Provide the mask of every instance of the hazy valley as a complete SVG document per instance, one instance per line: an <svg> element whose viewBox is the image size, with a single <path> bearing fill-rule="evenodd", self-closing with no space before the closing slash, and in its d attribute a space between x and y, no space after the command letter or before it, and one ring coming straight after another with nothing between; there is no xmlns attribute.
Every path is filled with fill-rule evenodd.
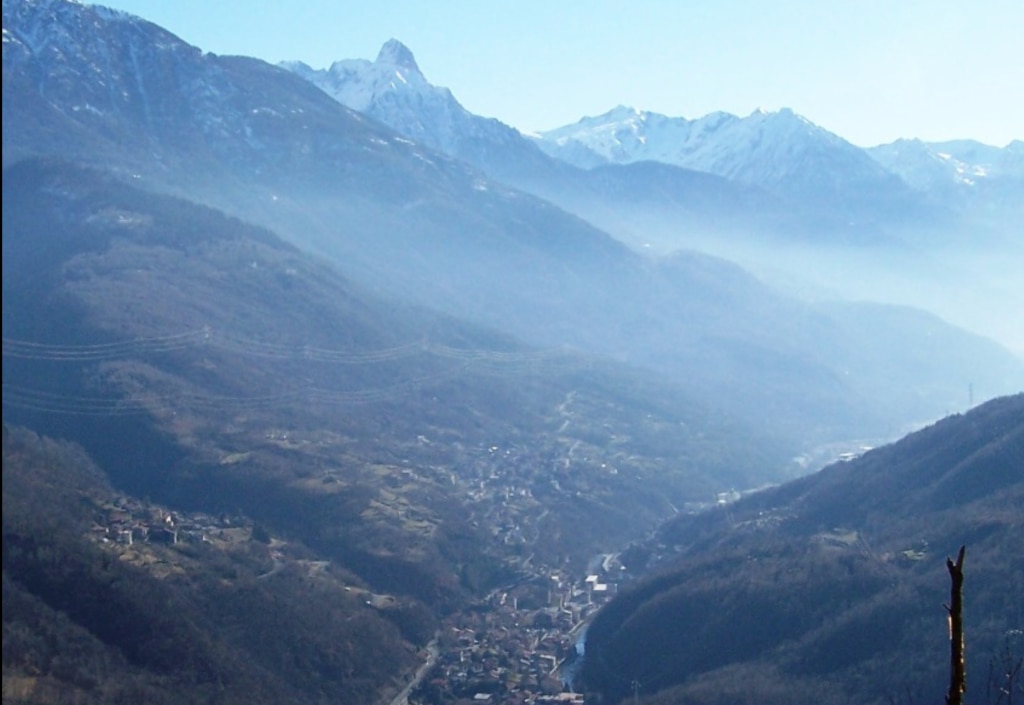
<svg viewBox="0 0 1024 705"><path fill-rule="evenodd" d="M968 543L974 670L1020 656L1024 455L1024 292L1015 271L1024 256L1018 230L1024 197L1020 144L901 142L864 151L789 111L685 120L624 108L537 136L467 113L449 91L430 85L403 44L390 40L375 61L342 60L327 70L210 54L135 16L59 0L4 0L3 104L4 702L418 703L579 701L613 703L630 697L652 703L938 702L942 692L944 556ZM990 703L980 680L970 703Z"/></svg>

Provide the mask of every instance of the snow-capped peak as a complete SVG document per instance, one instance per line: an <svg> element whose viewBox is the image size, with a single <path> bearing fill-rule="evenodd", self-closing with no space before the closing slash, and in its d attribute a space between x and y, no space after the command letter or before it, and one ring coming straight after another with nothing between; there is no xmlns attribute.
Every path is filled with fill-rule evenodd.
<svg viewBox="0 0 1024 705"><path fill-rule="evenodd" d="M326 71L313 70L298 62L281 62L282 66L309 80L338 101L350 108L368 115L389 126L409 139L437 150L462 157L462 144L482 139L482 135L490 134L496 143L506 143L519 137L517 132L495 120L488 120L472 115L461 106L448 89L432 85L422 74L410 49L397 39L389 39L381 48L375 61L352 59L337 61Z"/></svg>
<svg viewBox="0 0 1024 705"><path fill-rule="evenodd" d="M643 114L641 111L631 106L623 105L620 104L605 114L604 117L608 119L619 120L637 118L642 118Z"/></svg>
<svg viewBox="0 0 1024 705"><path fill-rule="evenodd" d="M377 56L375 63L379 65L388 65L404 69L419 74L421 73L411 50L399 40L392 38L387 41L382 47Z"/></svg>
<svg viewBox="0 0 1024 705"><path fill-rule="evenodd" d="M550 154L584 167L597 163L628 163L642 161L657 161L695 170L708 172L796 199L819 198L823 204L831 204L842 190L834 185L846 179L853 182L891 185L892 178L861 150L787 108L775 111L758 108L743 118L719 112L693 120L619 106L599 117L585 118L578 123L542 133L541 146Z"/></svg>
<svg viewBox="0 0 1024 705"><path fill-rule="evenodd" d="M446 102L453 100L447 90L434 87L423 76L410 49L397 39L389 39L381 48L375 61L360 59L348 59L336 61L326 70L315 70L298 61L282 62L279 65L305 78L348 107L361 112L373 113L373 107L382 101L392 103L406 99L398 97L416 94L422 100ZM381 114L373 116L387 122Z"/></svg>

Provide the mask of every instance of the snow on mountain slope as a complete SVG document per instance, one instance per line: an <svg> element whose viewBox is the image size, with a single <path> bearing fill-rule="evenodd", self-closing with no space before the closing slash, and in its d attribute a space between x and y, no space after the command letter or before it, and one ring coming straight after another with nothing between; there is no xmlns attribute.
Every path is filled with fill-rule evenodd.
<svg viewBox="0 0 1024 705"><path fill-rule="evenodd" d="M892 143L870 148L867 152L886 169L898 175L913 187L922 190L937 188L947 188L952 185L969 187L994 178L1024 178L1024 142L1017 139L1002 149L971 140L962 140L930 143L919 140L899 140Z"/></svg>
<svg viewBox="0 0 1024 705"><path fill-rule="evenodd" d="M979 175L983 172L987 176L1020 178L1024 177L1024 141L1014 140L1002 148L989 145L973 140L953 140L949 141L930 143L930 147L941 155L948 155L952 158L971 165Z"/></svg>
<svg viewBox="0 0 1024 705"><path fill-rule="evenodd" d="M798 202L855 213L864 212L872 206L888 211L910 207L913 199L908 187L857 147L786 108L775 113L758 110L744 118L718 111L693 121L620 106L601 116L586 118L575 124L540 133L537 143L549 154L586 167L601 162L624 163L653 160L714 174L762 188Z"/></svg>
<svg viewBox="0 0 1024 705"><path fill-rule="evenodd" d="M588 169L601 165L654 161L723 177L744 186L760 188L782 198L806 213L824 213L860 224L897 220L917 211L919 196L857 147L788 110L771 113L759 111L744 119L721 111L692 121L620 106L609 113L528 139L507 124L472 114L461 105L448 89L431 85L419 69L411 51L394 38L383 45L375 61L352 59L335 62L328 70L316 70L301 62L285 62L280 65L308 80L346 106L374 118L416 142L472 164L490 176L558 200L549 184L577 178L559 169L559 164Z"/></svg>
<svg viewBox="0 0 1024 705"><path fill-rule="evenodd" d="M448 142L453 136L458 123L464 120L467 113L447 89L434 87L423 76L410 50L398 41L393 39L385 43L374 62L358 59L336 61L328 70L316 70L301 62L282 62L282 66L310 81L347 107L368 114L385 123L401 125L403 133L425 143L432 137L441 137L440 142ZM424 116L429 116L435 124L448 128L443 130L433 129L434 125L425 123Z"/></svg>
<svg viewBox="0 0 1024 705"><path fill-rule="evenodd" d="M1024 142L1016 140L1001 148L970 140L929 143L918 140L900 140L889 144L881 145L868 150L869 154L888 170L898 175L908 184L933 202L955 207L962 214L972 230L982 229L1003 234L1011 240L1019 243L1019 224L1024 216Z"/></svg>
<svg viewBox="0 0 1024 705"><path fill-rule="evenodd" d="M639 161L656 161L709 171L693 165L702 160L691 157L706 140L707 134L741 120L735 116L720 112L692 121L680 117L676 118L620 105L601 116L585 117L575 124L544 132L538 135L542 149L565 159L563 150L585 150L593 153L592 158L604 163L629 163Z"/></svg>
<svg viewBox="0 0 1024 705"><path fill-rule="evenodd" d="M411 51L397 39L391 39L383 45L375 61L352 59L337 61L327 70L316 70L301 62L283 62L281 66L308 80L344 105L370 116L416 142L484 168L492 167L495 160L525 162L545 159L542 152L513 128L495 119L481 117L467 111L447 88L434 86L422 74Z"/></svg>
<svg viewBox="0 0 1024 705"><path fill-rule="evenodd" d="M768 231L805 232L808 226L798 217L790 218L793 209L772 194L722 177L662 163L610 164L584 148L585 167L545 154L535 140L498 121L472 114L461 105L448 89L433 86L421 73L410 50L394 38L384 45L375 61L353 60L336 61L328 70L315 70L301 62L284 62L280 66L305 79L342 104L378 120L409 139L472 165L490 178L549 201L613 234L622 241L646 249L654 239L666 251L684 246L680 235L710 228L761 234ZM663 238L651 231L650 218L671 221L670 234ZM647 221L638 227L635 218Z"/></svg>

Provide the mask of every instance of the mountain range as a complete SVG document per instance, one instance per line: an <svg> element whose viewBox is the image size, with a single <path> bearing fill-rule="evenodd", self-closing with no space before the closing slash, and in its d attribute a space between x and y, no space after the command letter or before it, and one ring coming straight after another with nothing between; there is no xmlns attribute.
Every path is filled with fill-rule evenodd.
<svg viewBox="0 0 1024 705"><path fill-rule="evenodd" d="M924 201L937 206L948 193L934 189L951 181L963 190L985 191L993 183L1021 180L1020 140L1001 148L968 141L928 144L910 139L866 149L857 147L787 108L771 113L758 109L745 118L720 111L692 120L619 106L602 115L583 118L577 123L525 136L494 118L484 118L466 111L448 89L432 85L421 72L410 49L393 38L385 43L374 61L349 58L319 71L299 61L280 64L310 81L343 104L379 120L409 138L474 165L496 178L528 181L530 172L558 170L540 158L530 143L562 162L587 170L603 165L654 162L714 175L772 193L794 207L872 221L918 218L925 214Z"/></svg>
<svg viewBox="0 0 1024 705"><path fill-rule="evenodd" d="M621 106L595 118L584 118L579 123L542 133L538 143L551 154L589 164L655 161L714 174L766 190L800 207L835 213L853 219L915 216L912 190L860 149L787 109L772 113L758 110L744 119L727 113L716 113L691 121Z"/></svg>
<svg viewBox="0 0 1024 705"><path fill-rule="evenodd" d="M577 123L540 133L537 144L550 153L582 166L643 161L655 161L711 173L760 187L800 203L815 202L832 209L840 208L853 217L858 211L877 217L891 207L913 208L915 194L933 197L940 181L956 183L963 189L1021 178L1020 152L1023 144L1018 139L1001 148L968 141L926 144L918 140L904 140L867 149L859 148L788 109L770 113L759 109L745 118L721 112L690 120L620 106L600 116L583 118ZM910 215L920 216L920 211L909 210Z"/></svg>
<svg viewBox="0 0 1024 705"><path fill-rule="evenodd" d="M719 118L720 128L620 109L619 123L705 133L702 164L673 164L652 130L648 157L605 157L590 144L563 145L466 112L449 92L427 83L408 48L392 39L374 61L345 60L326 70L208 54L140 17L66 0L3 0L3 172L4 600L5 701L304 702L318 698L370 704L399 695L415 665L456 653L447 630L495 605L508 612L517 588L543 624L544 590L633 541L634 570L655 569L717 528L689 514L734 491L784 482L852 449L881 444L942 415L1024 388L1024 362L1001 344L946 321L940 295L924 309L885 293L887 272L909 288L926 281L969 306L983 300L1014 342L1016 237L1003 216L1018 207L1017 146L919 145L963 177L953 185L882 149L860 150L790 112ZM1016 502L1015 467L999 446L990 495ZM965 423L1012 425L1018 396L963 417ZM916 441L868 456L887 460L865 475L884 474L895 454L927 457L926 443ZM968 442L957 418L918 438ZM848 296L847 278L878 290L869 300ZM590 678L596 692L620 693L623 683ZM982 284L974 267L977 252L992 260ZM759 247L778 255L749 269ZM858 498L853 475L839 492Z"/></svg>
<svg viewBox="0 0 1024 705"><path fill-rule="evenodd" d="M733 259L773 282L807 295L892 301L934 310L960 324L1024 351L1021 327L1006 324L1024 304L1024 293L1007 263L1024 256L1017 226L1024 201L1019 139L1001 148L968 141L928 144L906 140L867 149L859 148L788 109L772 113L757 110L746 118L719 112L693 120L623 107L536 135L521 135L505 124L468 113L448 90L431 85L420 71L410 50L395 39L388 41L375 61L345 60L319 72L297 61L283 64L348 106L357 109L415 140L473 165L494 178L545 198L595 224L641 252L661 253L689 247ZM553 157L545 161L531 145Z"/></svg>
<svg viewBox="0 0 1024 705"><path fill-rule="evenodd" d="M759 282L705 256L686 254L655 262L558 207L489 178L470 165L420 145L343 106L292 73L252 59L207 55L143 20L71 3L9 3L5 16L5 161L36 155L77 159L118 173L136 185L181 196L270 228L299 246L332 259L354 281L382 296L409 299L543 346L565 345L655 369L698 396L745 418L770 419L779 433L793 440L884 433L957 407L973 383L979 399L1016 388L1021 363L993 347L989 359L979 339L955 335L967 348L933 345L939 322L922 315L914 325L883 331L867 316L854 325L812 305L773 292ZM876 342L900 338L885 367L872 365ZM912 385L896 383L923 375Z"/></svg>

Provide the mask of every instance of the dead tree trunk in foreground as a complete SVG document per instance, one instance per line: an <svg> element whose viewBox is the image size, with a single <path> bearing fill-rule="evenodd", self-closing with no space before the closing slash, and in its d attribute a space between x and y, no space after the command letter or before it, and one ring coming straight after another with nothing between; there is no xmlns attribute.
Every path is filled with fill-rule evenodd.
<svg viewBox="0 0 1024 705"><path fill-rule="evenodd" d="M961 546L956 561L947 557L947 567L951 580L951 595L950 604L946 606L949 618L949 632L951 649L950 672L950 683L946 701L947 705L963 705L963 696L966 690L966 679L962 609L963 566L965 554L965 546Z"/></svg>

